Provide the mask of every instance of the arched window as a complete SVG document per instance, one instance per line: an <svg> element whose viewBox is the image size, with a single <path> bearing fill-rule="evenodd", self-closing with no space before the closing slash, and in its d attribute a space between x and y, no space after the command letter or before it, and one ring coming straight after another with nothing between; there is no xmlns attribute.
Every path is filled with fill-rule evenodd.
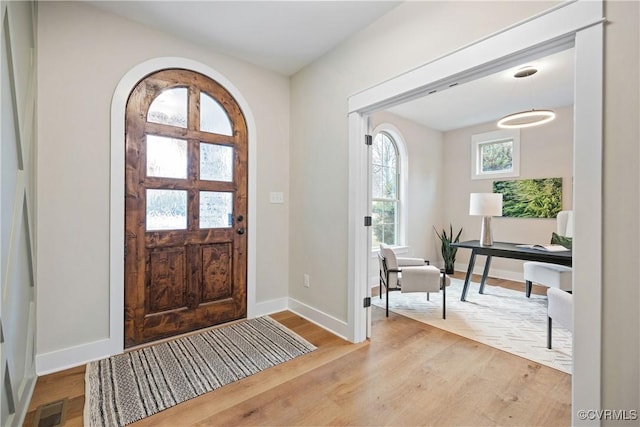
<svg viewBox="0 0 640 427"><path fill-rule="evenodd" d="M373 229L372 240L373 249L377 249L380 243L391 245L403 245L402 224L402 210L403 184L401 172L402 161L398 142L392 133L383 129L374 136L372 148L372 222Z"/></svg>

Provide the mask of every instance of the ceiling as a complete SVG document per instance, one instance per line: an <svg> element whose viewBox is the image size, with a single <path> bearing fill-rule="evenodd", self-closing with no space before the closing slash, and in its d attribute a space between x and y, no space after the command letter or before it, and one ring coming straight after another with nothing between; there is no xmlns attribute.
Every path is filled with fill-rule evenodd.
<svg viewBox="0 0 640 427"><path fill-rule="evenodd" d="M574 49L567 49L536 60L530 61L485 77L452 87L388 109L386 110L439 131L447 131L493 121L512 113L534 109L551 109L573 105L574 97ZM516 70L526 65L534 66L539 72L525 78L513 78Z"/></svg>
<svg viewBox="0 0 640 427"><path fill-rule="evenodd" d="M240 1L86 1L102 9L192 42L288 76L293 74L337 46L342 42L400 4L401 1Z"/></svg>
<svg viewBox="0 0 640 427"><path fill-rule="evenodd" d="M86 1L99 8L203 46L287 76L292 75L399 5L401 1L190 1ZM505 115L522 110L553 108L572 105L574 68L573 48L523 65L536 65L540 71L527 79L513 79L514 68L453 87L389 109L393 113L442 132L496 120Z"/></svg>

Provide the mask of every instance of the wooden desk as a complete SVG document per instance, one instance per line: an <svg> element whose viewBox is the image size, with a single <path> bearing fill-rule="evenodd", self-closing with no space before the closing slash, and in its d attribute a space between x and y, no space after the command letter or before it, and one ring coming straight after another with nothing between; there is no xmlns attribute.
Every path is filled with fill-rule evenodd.
<svg viewBox="0 0 640 427"><path fill-rule="evenodd" d="M552 263L568 266L572 266L572 251L560 252L549 252L536 249L518 247L519 243L496 242L491 246L481 246L479 240L473 240L456 243L452 243L452 246L459 248L471 249L472 251L461 297L461 301L466 301L466 296L474 267L476 255L484 255L487 257L480 285L479 293L483 294L486 279L488 274L492 257L498 257Z"/></svg>

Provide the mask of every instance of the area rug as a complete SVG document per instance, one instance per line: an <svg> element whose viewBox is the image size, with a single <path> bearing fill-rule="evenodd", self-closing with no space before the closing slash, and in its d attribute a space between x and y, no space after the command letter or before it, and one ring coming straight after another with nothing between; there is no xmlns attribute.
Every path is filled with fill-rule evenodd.
<svg viewBox="0 0 640 427"><path fill-rule="evenodd" d="M88 364L85 377L86 387L84 417L84 425L92 427L103 426L123 426L144 418L180 403L225 385L315 350L316 347L274 320L267 316L248 320L122 354Z"/></svg>
<svg viewBox="0 0 640 427"><path fill-rule="evenodd" d="M572 334L558 325L553 326L553 349L547 349L547 296L533 295L529 298L525 298L524 291L516 291L496 286L486 285L484 294L478 294L479 284L471 282L467 297L467 302L460 301L463 284L462 280L452 278L446 293L447 318L442 320L442 293L430 295L430 301L426 301L426 293L410 293L390 292L390 311L513 354L567 373L572 373ZM385 308L385 299L385 298L372 297L372 304Z"/></svg>

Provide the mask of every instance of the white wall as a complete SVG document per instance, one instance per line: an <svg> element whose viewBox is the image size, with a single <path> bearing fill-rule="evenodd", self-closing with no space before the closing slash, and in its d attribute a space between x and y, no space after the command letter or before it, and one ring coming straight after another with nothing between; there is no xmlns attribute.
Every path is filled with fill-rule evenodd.
<svg viewBox="0 0 640 427"><path fill-rule="evenodd" d="M640 298L639 273L640 211L639 207L640 185L640 119L640 30L640 3L609 1L605 3L605 14L608 22L605 26L604 148L603 179L603 284L602 295L603 307L602 356L603 371L602 403L604 409L625 409L640 408ZM614 425L613 421L603 425Z"/></svg>
<svg viewBox="0 0 640 427"><path fill-rule="evenodd" d="M520 177L504 179L549 178L561 177L563 181L563 209L570 210L572 206L573 148L573 107L555 108L557 118L544 126L520 129ZM493 179L471 180L471 166L472 160L471 135L497 130L495 122L450 131L444 134L444 192L446 196L444 217L453 224L455 229L464 228L461 240L479 240L482 218L469 216L469 194L473 192L492 192ZM549 243L552 232L556 231L556 219L538 219L497 217L492 219L493 236L495 241L502 241L526 243ZM497 258L493 258L491 266L490 276L522 281L522 261ZM461 249L456 254L456 270L466 271L470 251ZM484 265L484 257L480 257L476 265L476 271L481 272Z"/></svg>
<svg viewBox="0 0 640 427"><path fill-rule="evenodd" d="M406 244L408 248L408 253L402 256L413 256L430 260L434 265L438 265L442 260L432 226L440 227L442 221L443 211L442 189L443 157L443 140L442 133L388 112L381 111L373 114L370 119L371 128L374 129L382 124L391 124L401 133L407 149L408 161L408 171L406 202L404 208L407 212ZM377 253L374 253L369 268L369 279L372 284L378 284L378 268Z"/></svg>
<svg viewBox="0 0 640 427"><path fill-rule="evenodd" d="M178 56L198 61L218 71L233 83L249 104L256 124L257 158L257 302L286 298L288 278L289 212L286 205L269 204L268 191L282 191L288 201L289 163L289 82L285 77L177 39L79 2L40 2L39 7L39 104L38 212L38 321L37 348L39 356L104 339L109 335L109 251L110 105L115 88L124 74L139 63L155 57Z"/></svg>
<svg viewBox="0 0 640 427"><path fill-rule="evenodd" d="M347 97L524 19L553 6L557 2L406 2L394 9L370 26L291 78L291 229L290 296L321 312L343 321L347 320L347 261L348 181L347 164L348 148ZM305 289L301 283L304 272L312 276L311 286Z"/></svg>

